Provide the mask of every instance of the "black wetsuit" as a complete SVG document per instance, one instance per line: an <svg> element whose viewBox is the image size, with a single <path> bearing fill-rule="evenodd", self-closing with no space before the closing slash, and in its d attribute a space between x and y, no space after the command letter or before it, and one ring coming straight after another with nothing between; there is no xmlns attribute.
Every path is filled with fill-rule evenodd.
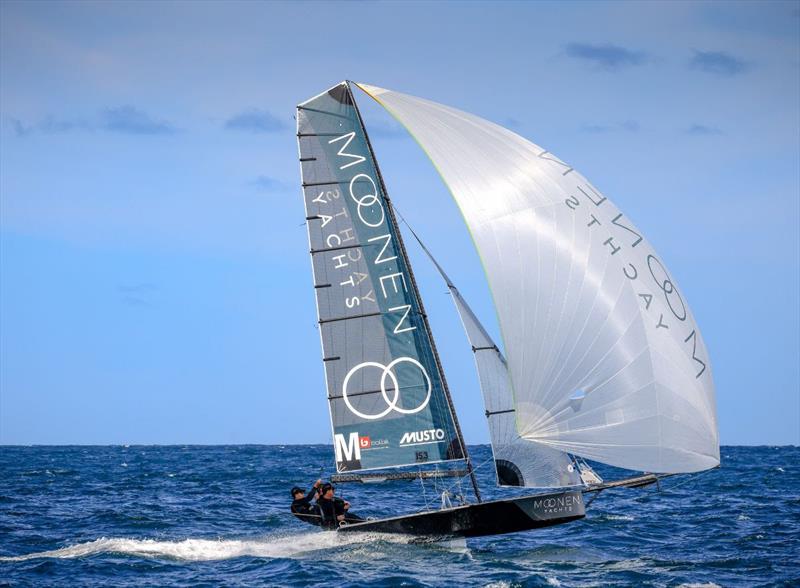
<svg viewBox="0 0 800 588"><path fill-rule="evenodd" d="M312 487L308 493L304 498L294 499L291 505L291 512L299 519L310 524L317 525L322 525L322 519L320 516L320 508L316 505L312 505L311 502L316 496L318 491L317 487Z"/></svg>
<svg viewBox="0 0 800 588"><path fill-rule="evenodd" d="M340 523L337 517L341 515L345 516L344 521L351 524L364 521L364 519L344 508L345 501L339 498L335 497L331 499L320 497L317 502L322 519L322 526L328 529L334 529L338 527Z"/></svg>

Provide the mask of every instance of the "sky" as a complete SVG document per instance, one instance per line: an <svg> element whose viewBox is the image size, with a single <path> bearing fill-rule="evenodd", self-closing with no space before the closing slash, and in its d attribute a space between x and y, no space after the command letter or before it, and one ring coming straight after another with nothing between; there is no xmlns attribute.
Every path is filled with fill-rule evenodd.
<svg viewBox="0 0 800 588"><path fill-rule="evenodd" d="M336 3L0 2L0 444L331 443L308 251L293 117L296 104L347 78L438 101L497 122L541 145L580 171L636 223L665 261L693 310L712 359L722 444L799 444L800 427L800 2ZM408 136L363 93L358 99L392 200L425 241L493 334L498 335L488 287L461 217L432 166ZM489 441L471 350L446 289L419 249L406 240L465 436L470 444Z"/></svg>

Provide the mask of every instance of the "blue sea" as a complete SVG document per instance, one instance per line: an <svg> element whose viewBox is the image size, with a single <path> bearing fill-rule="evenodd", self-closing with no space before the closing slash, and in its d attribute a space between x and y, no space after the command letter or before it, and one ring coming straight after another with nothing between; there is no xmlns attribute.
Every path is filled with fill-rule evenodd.
<svg viewBox="0 0 800 588"><path fill-rule="evenodd" d="M0 447L0 586L494 586L800 586L800 447L722 447L722 468L691 476L677 476L663 481L660 488L604 491L591 505L584 520L543 530L440 544L413 544L403 537L327 533L295 520L288 512L290 486L304 486L331 471L332 451L330 446L115 446ZM340 484L336 490L362 515L379 516L419 510L440 500L432 483L417 480L369 484ZM514 494L495 488L491 466L478 470L482 488L489 498ZM489 446L472 447L475 463L489 463ZM600 466L597 470L609 480L624 473Z"/></svg>

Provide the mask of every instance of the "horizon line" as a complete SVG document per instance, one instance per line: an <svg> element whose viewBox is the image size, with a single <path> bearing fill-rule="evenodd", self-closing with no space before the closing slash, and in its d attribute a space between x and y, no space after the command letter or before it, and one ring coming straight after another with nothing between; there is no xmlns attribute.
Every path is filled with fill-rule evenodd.
<svg viewBox="0 0 800 588"><path fill-rule="evenodd" d="M0 447L120 447L124 448L133 447L277 447L296 446L300 447L307 446L326 446L333 447L333 442L329 443L104 443L64 443L60 444L34 443L27 444L13 443L0 443ZM730 444L720 445L720 448L731 447L771 447L775 448L794 447L800 447L800 444L791 443L785 444L765 444ZM491 443L467 443L467 446L491 446Z"/></svg>

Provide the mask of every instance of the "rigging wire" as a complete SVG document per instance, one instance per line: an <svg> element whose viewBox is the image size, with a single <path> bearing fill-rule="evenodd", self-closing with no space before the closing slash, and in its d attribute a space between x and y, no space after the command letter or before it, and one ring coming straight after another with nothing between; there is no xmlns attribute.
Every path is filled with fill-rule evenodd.
<svg viewBox="0 0 800 588"><path fill-rule="evenodd" d="M430 511L430 504L427 498L424 479L422 475L422 471L419 467L419 478L421 485L423 497L425 504L425 511Z"/></svg>

